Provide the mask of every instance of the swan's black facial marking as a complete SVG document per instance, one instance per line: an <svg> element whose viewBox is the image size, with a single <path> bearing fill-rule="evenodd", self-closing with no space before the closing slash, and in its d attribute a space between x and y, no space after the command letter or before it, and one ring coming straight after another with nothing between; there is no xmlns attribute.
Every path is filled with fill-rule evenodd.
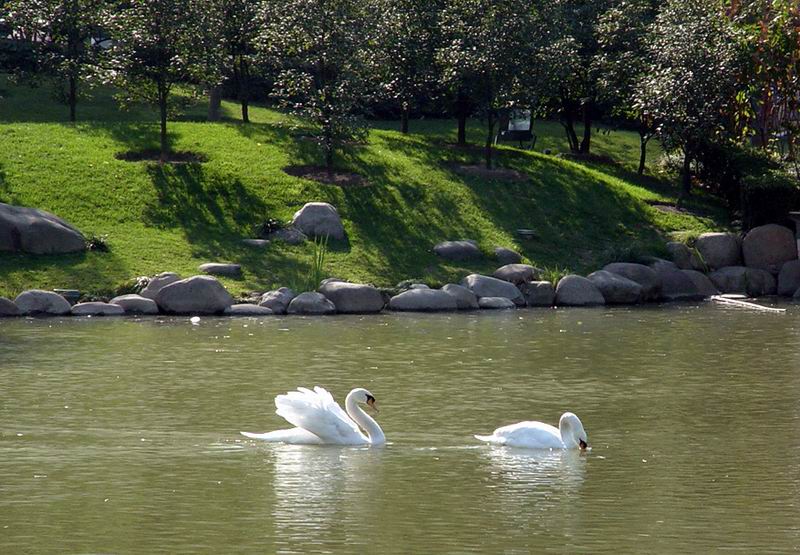
<svg viewBox="0 0 800 555"><path fill-rule="evenodd" d="M370 394L367 394L366 397L366 404L374 408L375 401L376 401L374 397Z"/></svg>
<svg viewBox="0 0 800 555"><path fill-rule="evenodd" d="M579 445L582 450L585 450L588 446L588 445L583 439L579 439Z"/></svg>

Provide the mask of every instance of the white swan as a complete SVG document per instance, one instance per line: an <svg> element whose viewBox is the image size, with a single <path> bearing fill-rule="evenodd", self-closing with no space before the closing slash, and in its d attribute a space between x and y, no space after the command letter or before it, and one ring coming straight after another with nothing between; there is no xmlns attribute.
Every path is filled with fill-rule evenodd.
<svg viewBox="0 0 800 555"><path fill-rule="evenodd" d="M558 428L538 421L526 421L497 428L490 436L474 435L478 440L494 444L512 447L543 449L578 449L585 450L588 445L588 437L579 418L571 412L565 412L560 419Z"/></svg>
<svg viewBox="0 0 800 555"><path fill-rule="evenodd" d="M296 427L259 434L244 432L239 432L246 437L271 442L281 442L290 444L341 445L380 445L385 443L385 436L378 423L359 407L359 403L367 404L376 410L375 399L370 392L362 388L353 389L345 399L346 414L326 389L316 386L313 391L303 387L275 397L276 413ZM367 433L362 433L359 426Z"/></svg>

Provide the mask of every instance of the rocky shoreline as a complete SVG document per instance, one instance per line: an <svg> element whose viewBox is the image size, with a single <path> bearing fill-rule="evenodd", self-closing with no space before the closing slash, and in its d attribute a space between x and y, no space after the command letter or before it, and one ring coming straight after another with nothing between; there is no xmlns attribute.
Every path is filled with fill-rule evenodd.
<svg viewBox="0 0 800 555"><path fill-rule="evenodd" d="M699 300L720 294L738 294L754 297L775 295L800 298L800 265L794 233L786 227L771 224L753 229L743 237L730 233L707 233L700 236L692 247L676 242L667 244L672 260L652 258L640 263L614 262L586 276L566 275L555 284L539 279L542 271L530 265L514 262L500 267L490 276L470 273L459 284L451 283L435 290L422 283L404 282L392 290L331 278L322 281L317 291L296 292L286 287L255 294L246 303L238 303L218 280L210 275L198 275L186 278L167 272L142 281L140 293L117 296L106 302L83 302L72 305L65 297L53 291L31 290L23 292L13 300L0 298L0 316L54 315L101 316L169 314L250 316L283 315L373 314L385 311L413 311L420 312L616 305L634 305L643 303ZM437 245L436 251L452 255L452 245L466 246L470 252L474 243L469 240ZM200 269L230 275L238 269L222 265L203 265Z"/></svg>

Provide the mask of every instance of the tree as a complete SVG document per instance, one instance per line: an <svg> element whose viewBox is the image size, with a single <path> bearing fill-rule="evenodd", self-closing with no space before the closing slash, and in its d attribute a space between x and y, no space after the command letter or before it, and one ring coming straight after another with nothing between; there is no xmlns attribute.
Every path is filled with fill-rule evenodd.
<svg viewBox="0 0 800 555"><path fill-rule="evenodd" d="M742 89L742 77L746 70L746 53L741 35L724 13L716 0L699 0L692 2L669 0L651 27L648 50L650 59L635 95L635 109L640 111L655 122L658 134L667 149L679 149L683 155L682 182L682 198L691 194L691 162L695 160L704 144L713 141L724 141L735 136L735 119L737 100Z"/></svg>
<svg viewBox="0 0 800 555"><path fill-rule="evenodd" d="M613 7L600 16L597 27L598 33L599 52L595 59L595 67L598 77L598 98L613 117L621 119L624 125L632 125L640 136L640 154L638 173L643 174L645 168L647 143L655 134L655 123L648 113L642 111L635 103L635 96L638 87L642 84L648 65L648 30L657 16L660 0L628 0L622 4Z"/></svg>
<svg viewBox="0 0 800 555"><path fill-rule="evenodd" d="M326 167L329 173L333 171L334 155L346 141L363 137L367 130L362 117L368 100L372 94L376 72L374 52L375 15L367 0L277 0L262 5L260 43L262 59L275 63L281 68L275 84L275 95L283 105L303 117L318 129L318 140L324 151Z"/></svg>
<svg viewBox="0 0 800 555"><path fill-rule="evenodd" d="M442 83L458 96L467 96L486 121L485 161L487 169L492 167L492 147L499 110L513 107L516 101L525 96L522 85L528 80L526 75L534 58L533 54L534 38L536 31L533 2L528 0L450 0L444 8L440 18L442 45L437 52L437 59L440 66Z"/></svg>
<svg viewBox="0 0 800 555"><path fill-rule="evenodd" d="M36 65L36 74L22 72L23 76L31 80L43 75L54 79L58 84L58 97L69 106L69 120L75 121L80 84L94 73L99 48L91 39L96 38L102 9L107 2L103 0L12 0L8 6L8 24L13 35L26 40L30 44Z"/></svg>
<svg viewBox="0 0 800 555"><path fill-rule="evenodd" d="M214 82L213 74L217 66L213 61L214 53L210 48L209 33L216 16L214 6L207 0L139 0L119 5L108 13L104 23L112 38L112 47L108 50L107 71L108 81L123 90L118 97L123 104L136 101L143 101L157 106L160 113L160 156L162 162L167 160L169 152L167 122L169 114L178 108L178 104L173 93L176 85L183 84Z"/></svg>
<svg viewBox="0 0 800 555"><path fill-rule="evenodd" d="M437 2L428 0L381 0L379 4L380 18L380 32L377 37L380 54L381 86L382 95L397 104L400 108L402 133L408 133L409 114L419 96L431 88L435 80L434 57L438 9Z"/></svg>
<svg viewBox="0 0 800 555"><path fill-rule="evenodd" d="M223 72L231 77L241 108L242 120L247 123L249 119L249 104L251 95L252 77L253 70L256 65L256 41L259 29L258 15L261 0L221 0L217 8L219 10L221 39L224 50L224 65Z"/></svg>

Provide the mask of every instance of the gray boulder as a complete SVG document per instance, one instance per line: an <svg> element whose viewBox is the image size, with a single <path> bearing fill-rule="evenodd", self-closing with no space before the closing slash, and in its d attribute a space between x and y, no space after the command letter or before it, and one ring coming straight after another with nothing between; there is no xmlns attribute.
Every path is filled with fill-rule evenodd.
<svg viewBox="0 0 800 555"><path fill-rule="evenodd" d="M714 233L704 233L695 241L695 247L699 253L706 265L713 270L724 267L740 265L741 259L741 250L739 238L736 234L729 233L712 232Z"/></svg>
<svg viewBox="0 0 800 555"><path fill-rule="evenodd" d="M605 266L603 269L636 282L642 286L642 301L656 300L660 297L661 289L661 283L657 273L651 268L642 264L632 263L613 263Z"/></svg>
<svg viewBox="0 0 800 555"><path fill-rule="evenodd" d="M673 264L660 263L651 266L658 276L661 286L661 299L668 301L699 300L703 298L693 280Z"/></svg>
<svg viewBox="0 0 800 555"><path fill-rule="evenodd" d="M69 314L71 310L71 306L68 301L61 296L51 291L37 290L29 290L23 292L15 298L14 302L20 313L25 315L32 314L39 314L62 315Z"/></svg>
<svg viewBox="0 0 800 555"><path fill-rule="evenodd" d="M503 247L498 246L494 250L494 254L496 259L502 264L514 264L522 262L522 256L518 253L510 249Z"/></svg>
<svg viewBox="0 0 800 555"><path fill-rule="evenodd" d="M704 297L708 297L719 294L720 292L706 274L695 270L681 270L694 284L699 294Z"/></svg>
<svg viewBox="0 0 800 555"><path fill-rule="evenodd" d="M683 243L677 242L668 242L665 247L670 254L672 262L680 269L695 270L704 270L705 266L695 250L690 248Z"/></svg>
<svg viewBox="0 0 800 555"><path fill-rule="evenodd" d="M269 291L263 294L258 304L260 306L268 308L272 310L274 314L285 314L290 303L296 295L294 291L286 287L282 287L278 289Z"/></svg>
<svg viewBox="0 0 800 555"><path fill-rule="evenodd" d="M73 316L120 316L125 314L125 310L122 306L114 304L102 302L86 302L76 304L70 309Z"/></svg>
<svg viewBox="0 0 800 555"><path fill-rule="evenodd" d="M606 304L635 304L641 301L642 295L642 286L634 281L617 274L604 270L599 270L591 274L587 277L600 291L604 298Z"/></svg>
<svg viewBox="0 0 800 555"><path fill-rule="evenodd" d="M410 289L391 298L389 302L389 309L396 311L454 311L458 309L456 298L452 295L442 290L425 289Z"/></svg>
<svg viewBox="0 0 800 555"><path fill-rule="evenodd" d="M745 294L752 297L776 294L777 286L774 276L765 270L754 268L749 268L742 266L730 267L722 268L711 273L709 277L717 288L724 293L730 293Z"/></svg>
<svg viewBox="0 0 800 555"><path fill-rule="evenodd" d="M22 252L34 254L56 254L82 251L86 249L86 243L84 238L78 230L63 220L46 211L0 203L0 251L15 252Z"/></svg>
<svg viewBox="0 0 800 555"><path fill-rule="evenodd" d="M304 315L321 315L334 314L337 310L335 305L327 298L323 294L316 292L304 292L293 298L287 309L287 314Z"/></svg>
<svg viewBox="0 0 800 555"><path fill-rule="evenodd" d="M17 306L14 302L9 299L0 296L0 317L18 316L20 312Z"/></svg>
<svg viewBox="0 0 800 555"><path fill-rule="evenodd" d="M797 246L794 233L786 227L775 224L768 224L751 229L744 238L742 242L742 250L745 266L765 270L777 275L784 263L798 258Z"/></svg>
<svg viewBox="0 0 800 555"><path fill-rule="evenodd" d="M472 291L478 297L504 297L509 299L514 302L517 306L523 306L526 304L521 292L514 284L497 278L476 274L471 274L463 279L461 284Z"/></svg>
<svg viewBox="0 0 800 555"><path fill-rule="evenodd" d="M323 237L327 236L333 239L341 240L345 238L345 231L340 217L335 207L328 203L322 202L311 202L306 204L294 214L292 221L293 226L306 235Z"/></svg>
<svg viewBox="0 0 800 555"><path fill-rule="evenodd" d="M480 309L515 309L516 305L510 300L504 297L481 297L478 301Z"/></svg>
<svg viewBox="0 0 800 555"><path fill-rule="evenodd" d="M269 240L281 241L291 245L296 245L304 243L308 238L306 234L294 227L287 227L285 228L281 228L269 234Z"/></svg>
<svg viewBox="0 0 800 555"><path fill-rule="evenodd" d="M126 313L141 314L157 314L159 311L158 306L154 300L135 294L127 294L112 298L110 303L121 306Z"/></svg>
<svg viewBox="0 0 800 555"><path fill-rule="evenodd" d="M319 291L334 304L337 312L344 313L373 313L380 312L384 306L384 300L382 294L374 286L363 284L350 283L339 281L328 281L320 287Z"/></svg>
<svg viewBox="0 0 800 555"><path fill-rule="evenodd" d="M179 275L173 272L163 272L153 277L145 288L140 292L140 296L151 299L154 299L159 291L165 286L178 281L181 279Z"/></svg>
<svg viewBox="0 0 800 555"><path fill-rule="evenodd" d="M181 314L215 314L220 313L233 304L233 298L219 281L211 276L194 276L189 278L170 283L159 290L154 300L163 312Z"/></svg>
<svg viewBox="0 0 800 555"><path fill-rule="evenodd" d="M532 307L549 307L553 305L555 298L555 289L551 283L547 281L534 281L521 284L519 287L525 299L527 306Z"/></svg>
<svg viewBox="0 0 800 555"><path fill-rule="evenodd" d="M494 277L517 285L523 283L538 280L540 270L530 265L524 264L506 264L496 270L493 274Z"/></svg>
<svg viewBox="0 0 800 555"><path fill-rule="evenodd" d="M460 240L456 241L445 241L435 245L433 250L436 255L449 260L461 261L466 260L480 258L482 254L476 242L472 240Z"/></svg>
<svg viewBox="0 0 800 555"><path fill-rule="evenodd" d="M211 275L219 275L231 277L237 277L241 276L241 265L230 263L204 263L199 266L199 270L204 273Z"/></svg>
<svg viewBox="0 0 800 555"><path fill-rule="evenodd" d="M796 291L800 288L800 260L792 260L783 264L778 275L777 290L777 294L783 296L792 297Z"/></svg>
<svg viewBox="0 0 800 555"><path fill-rule="evenodd" d="M478 300L475 294L470 290L460 285L454 284L446 284L441 290L451 295L455 298L458 310L470 310L479 308Z"/></svg>
<svg viewBox="0 0 800 555"><path fill-rule="evenodd" d="M605 300L602 294L592 281L584 277L572 274L564 277L557 284L556 289L555 304L558 306L580 306L605 305Z"/></svg>
<svg viewBox="0 0 800 555"><path fill-rule="evenodd" d="M253 304L245 303L240 304L234 304L225 309L224 313L225 315L240 316L257 316L274 315L273 311L269 308Z"/></svg>

